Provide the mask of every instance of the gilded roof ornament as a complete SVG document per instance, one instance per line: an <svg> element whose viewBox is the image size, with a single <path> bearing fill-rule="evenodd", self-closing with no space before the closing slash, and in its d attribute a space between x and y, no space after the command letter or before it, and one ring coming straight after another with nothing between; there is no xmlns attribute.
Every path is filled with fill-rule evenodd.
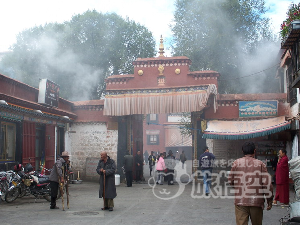
<svg viewBox="0 0 300 225"><path fill-rule="evenodd" d="M143 70L138 70L138 75L142 76L143 74Z"/></svg>
<svg viewBox="0 0 300 225"><path fill-rule="evenodd" d="M159 74L159 76L165 75L163 73L164 69L163 65L160 64L158 68Z"/></svg>
<svg viewBox="0 0 300 225"><path fill-rule="evenodd" d="M161 34L159 49L159 55L160 53L159 57L164 57L163 53L164 55L165 51L164 53L164 47L162 35Z"/></svg>

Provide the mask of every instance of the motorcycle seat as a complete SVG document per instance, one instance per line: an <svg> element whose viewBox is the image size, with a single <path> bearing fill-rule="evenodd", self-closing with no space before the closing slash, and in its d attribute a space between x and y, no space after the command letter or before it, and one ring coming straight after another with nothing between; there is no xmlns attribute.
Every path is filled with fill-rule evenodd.
<svg viewBox="0 0 300 225"><path fill-rule="evenodd" d="M50 182L49 177L40 177L38 178L39 184L49 183Z"/></svg>

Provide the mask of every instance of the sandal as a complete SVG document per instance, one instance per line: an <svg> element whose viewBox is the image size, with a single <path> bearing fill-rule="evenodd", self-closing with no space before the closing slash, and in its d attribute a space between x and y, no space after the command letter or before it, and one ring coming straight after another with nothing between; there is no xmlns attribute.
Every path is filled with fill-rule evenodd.
<svg viewBox="0 0 300 225"><path fill-rule="evenodd" d="M108 210L110 208L107 207L103 207L105 208L101 208L101 210Z"/></svg>
<svg viewBox="0 0 300 225"><path fill-rule="evenodd" d="M277 202L274 202L273 200L272 205L277 206Z"/></svg>

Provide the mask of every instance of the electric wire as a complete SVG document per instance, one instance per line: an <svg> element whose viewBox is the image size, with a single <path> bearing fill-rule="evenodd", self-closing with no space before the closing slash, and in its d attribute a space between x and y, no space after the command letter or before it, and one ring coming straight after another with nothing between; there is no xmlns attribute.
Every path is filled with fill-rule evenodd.
<svg viewBox="0 0 300 225"><path fill-rule="evenodd" d="M247 75L239 77L228 79L218 79L218 81L224 81L235 80L245 78L252 76L257 75L268 70L273 68L279 65L281 63L278 63L270 67L260 71Z"/></svg>

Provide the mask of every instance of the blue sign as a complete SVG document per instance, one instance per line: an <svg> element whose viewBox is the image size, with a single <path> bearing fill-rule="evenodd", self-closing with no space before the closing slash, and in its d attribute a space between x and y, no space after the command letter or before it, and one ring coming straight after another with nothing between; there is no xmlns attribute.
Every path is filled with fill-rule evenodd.
<svg viewBox="0 0 300 225"><path fill-rule="evenodd" d="M273 117L278 115L278 101L240 101L239 104L239 117Z"/></svg>

